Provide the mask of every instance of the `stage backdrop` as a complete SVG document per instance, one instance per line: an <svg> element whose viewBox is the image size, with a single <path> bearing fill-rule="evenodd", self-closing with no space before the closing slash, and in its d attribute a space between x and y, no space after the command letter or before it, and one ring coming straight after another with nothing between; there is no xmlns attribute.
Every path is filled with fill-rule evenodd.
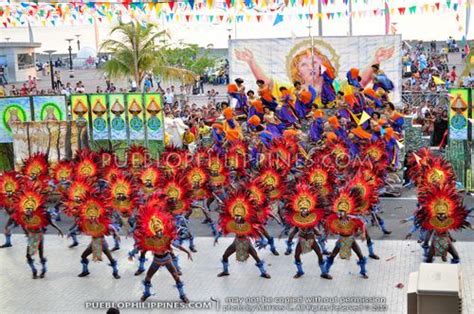
<svg viewBox="0 0 474 314"><path fill-rule="evenodd" d="M64 121L50 121L46 122L40 121L39 122L13 123L11 125L13 132L13 140L15 166L18 170L22 160L26 159L33 154L37 152L47 153L49 162L54 162L63 159L67 156L67 152L75 152L78 148L78 131L75 122L70 122L70 128L68 132L68 122Z"/></svg>
<svg viewBox="0 0 474 314"><path fill-rule="evenodd" d="M395 86L391 100L397 105L401 104L401 47L402 41L400 35L389 35L387 36L366 36L313 38L313 44L311 38L251 39L231 40L229 53L231 82L238 77L244 78L246 88L256 90L255 80L262 79L273 83L273 91L276 95L280 86L292 86L294 81L299 81L305 85L311 84L314 75L315 79L313 84L320 93L321 79L318 80L320 65L322 69L332 67L338 75L334 84L337 89L345 83L347 71L354 67L359 68L363 82L367 82L366 88L372 85L370 78L372 64L379 63L382 69L393 82ZM312 53L311 45L315 48Z"/></svg>

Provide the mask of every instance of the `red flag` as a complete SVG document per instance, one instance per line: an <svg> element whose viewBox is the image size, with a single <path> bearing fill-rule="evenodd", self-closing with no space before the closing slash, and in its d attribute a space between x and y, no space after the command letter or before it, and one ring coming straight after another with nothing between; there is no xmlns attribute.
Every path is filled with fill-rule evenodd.
<svg viewBox="0 0 474 314"><path fill-rule="evenodd" d="M439 10L440 4L438 1L436 4L435 2L435 5L437 9L438 10Z"/></svg>
<svg viewBox="0 0 474 314"><path fill-rule="evenodd" d="M330 19L330 13L326 13L328 19ZM326 4L327 4L327 3L326 2Z"/></svg>
<svg viewBox="0 0 474 314"><path fill-rule="evenodd" d="M400 14L400 15L404 15L406 8L404 7L399 7L398 10Z"/></svg>
<svg viewBox="0 0 474 314"><path fill-rule="evenodd" d="M186 20L189 22L190 18L190 15L185 15Z"/></svg>
<svg viewBox="0 0 474 314"><path fill-rule="evenodd" d="M227 8L231 8L231 0L226 0L226 2Z"/></svg>
<svg viewBox="0 0 474 314"><path fill-rule="evenodd" d="M175 3L176 2L170 2L168 3L171 10L172 12L175 4Z"/></svg>
<svg viewBox="0 0 474 314"><path fill-rule="evenodd" d="M223 21L223 17L225 17L223 15L219 15L218 17L221 22Z"/></svg>
<svg viewBox="0 0 474 314"><path fill-rule="evenodd" d="M257 15L256 18L259 23L261 19L261 15Z"/></svg>

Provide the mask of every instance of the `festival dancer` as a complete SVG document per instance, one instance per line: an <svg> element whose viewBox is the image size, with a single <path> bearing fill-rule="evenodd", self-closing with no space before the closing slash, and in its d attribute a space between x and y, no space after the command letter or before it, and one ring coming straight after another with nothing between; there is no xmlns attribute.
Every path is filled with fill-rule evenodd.
<svg viewBox="0 0 474 314"><path fill-rule="evenodd" d="M171 215L162 210L165 205L162 199L153 197L149 202L140 208L137 218L137 228L135 232L136 241L140 250L153 252L154 256L153 261L148 270L145 278L143 282L144 288L144 292L140 301L144 301L151 296L152 278L162 265L169 271L176 283L180 299L186 303L190 302L184 292L184 285L180 278L178 272L173 263L172 252L172 244L176 237L176 229ZM191 253L181 246L176 247L186 253L192 261Z"/></svg>
<svg viewBox="0 0 474 314"><path fill-rule="evenodd" d="M363 255L355 237L360 232L363 240L365 240L365 225L360 219L352 216L360 205L360 194L355 190L350 190L346 187L339 190L333 197L331 209L332 212L325 220L327 228L330 232L339 236L335 247L330 255L326 258L325 265L325 270L324 274L328 274L332 266L337 255L340 255L341 259L349 259L353 250L359 259L357 263L360 268L360 273L363 278L368 279L366 267L367 259Z"/></svg>
<svg viewBox="0 0 474 314"><path fill-rule="evenodd" d="M78 213L79 217L78 224L81 232L92 237L91 242L81 255L82 272L77 277L84 277L90 274L88 266L89 262L88 258L92 253L92 261L102 261L102 253L104 253L107 257L113 270L112 274L115 279L120 279L117 261L113 258L106 241L105 236L111 233L114 233L114 229L110 227L111 222L110 218L111 212L111 208L107 206L103 195L91 194L87 194L84 198L84 200L78 208Z"/></svg>
<svg viewBox="0 0 474 314"><path fill-rule="evenodd" d="M17 224L21 225L26 232L28 241L26 256L27 262L31 269L34 280L38 278L38 272L35 266L33 257L38 253L41 265L42 266L39 278L44 278L47 271L47 260L44 254L44 235L46 231L46 227L50 225L57 230L59 235L63 236L61 229L53 222L45 207L46 200L45 197L40 189L31 183L26 183L18 193L15 203L15 209L12 217Z"/></svg>
<svg viewBox="0 0 474 314"><path fill-rule="evenodd" d="M236 82L228 85L227 90L228 94L235 100L236 104L236 108L239 112L240 113L247 113L248 108L247 99L245 92L244 80L240 78L236 78L234 82Z"/></svg>
<svg viewBox="0 0 474 314"><path fill-rule="evenodd" d="M416 215L417 222L430 232L431 238L431 242L426 257L425 262L432 263L435 256L439 256L445 261L448 253L452 256L451 263L456 264L460 262L460 257L452 242L449 232L469 226L467 219L468 213L462 203L462 200L456 191L455 186L446 184L447 185L431 185L423 188L423 192L418 195L420 208ZM429 241L430 236L427 236L426 241Z"/></svg>
<svg viewBox="0 0 474 314"><path fill-rule="evenodd" d="M265 107L269 108L272 111L276 111L278 104L269 87L265 82L264 80L258 79L256 83L258 87L258 94L260 97L260 99Z"/></svg>
<svg viewBox="0 0 474 314"><path fill-rule="evenodd" d="M278 256L280 255L276 248L275 243L274 237L272 237L265 226L268 221L270 217L274 219L279 222L279 220L272 212L267 200L267 197L264 190L262 186L257 179L253 179L246 187L250 194L250 199L255 209L256 215L258 219L259 223L259 229L260 239L256 241L256 245L258 249L262 249L269 245L270 250L273 255Z"/></svg>
<svg viewBox="0 0 474 314"><path fill-rule="evenodd" d="M328 279L333 279L327 272L326 273L324 259L316 239L319 234L316 228L319 223L324 217L325 213L321 206L321 197L309 185L303 184L297 184L295 188L286 196L288 212L286 218L288 222L293 228L289 236L287 243L292 243L294 236L298 235L298 242L295 249L295 263L297 271L293 278L298 278L304 275L304 273L301 259L301 255L314 250L318 258L318 263L321 270L321 277Z"/></svg>
<svg viewBox="0 0 474 314"><path fill-rule="evenodd" d="M261 277L271 279L270 275L265 271L264 263L259 257L250 239L258 236L258 218L257 218L249 195L241 190L230 194L224 199L223 212L220 216L220 226L224 234L234 233L236 236L232 244L226 250L222 258L223 270L217 277L221 277L230 275L229 270L229 257L235 253L237 260L243 262L247 260L249 256L252 256L256 262L256 265L260 271Z"/></svg>
<svg viewBox="0 0 474 314"><path fill-rule="evenodd" d="M136 189L131 180L123 174L118 174L112 181L108 183L108 192L112 201L112 207L115 211L115 220L112 225L114 229L114 246L111 250L112 252L120 249L119 231L123 230L126 235L130 234L130 231L133 227L133 212L137 205L137 198Z"/></svg>
<svg viewBox="0 0 474 314"><path fill-rule="evenodd" d="M18 175L15 171L11 171L3 174L0 178L0 208L4 208L8 218L7 222L4 228L5 242L0 248L5 248L12 247L11 236L11 230L16 226L18 226L12 216L15 206L15 197L18 192L20 188L20 184L18 179Z"/></svg>

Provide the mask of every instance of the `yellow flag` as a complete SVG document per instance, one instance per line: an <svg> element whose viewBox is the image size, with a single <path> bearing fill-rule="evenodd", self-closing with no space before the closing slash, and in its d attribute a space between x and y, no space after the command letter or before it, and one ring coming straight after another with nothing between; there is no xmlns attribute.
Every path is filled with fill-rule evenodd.
<svg viewBox="0 0 474 314"><path fill-rule="evenodd" d="M442 85L446 83L443 80L436 76L432 76L433 80L436 85Z"/></svg>
<svg viewBox="0 0 474 314"><path fill-rule="evenodd" d="M371 118L364 110L362 113L362 115L358 123L358 125L361 125L367 121Z"/></svg>
<svg viewBox="0 0 474 314"><path fill-rule="evenodd" d="M353 113L351 110L348 110L351 116L357 124L358 125L360 125L360 121L358 117L354 114Z"/></svg>

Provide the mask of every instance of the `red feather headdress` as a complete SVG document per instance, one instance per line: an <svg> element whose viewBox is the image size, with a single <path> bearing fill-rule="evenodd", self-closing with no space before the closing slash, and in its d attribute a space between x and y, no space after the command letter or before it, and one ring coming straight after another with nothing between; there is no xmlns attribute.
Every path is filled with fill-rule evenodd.
<svg viewBox="0 0 474 314"><path fill-rule="evenodd" d="M64 199L63 203L65 206L65 213L69 216L78 216L78 207L85 199L86 195L91 195L93 191L93 188L89 181L84 179L75 179L71 184L69 188L65 191L63 191L63 199Z"/></svg>
<svg viewBox="0 0 474 314"><path fill-rule="evenodd" d="M331 211L335 213L343 212L348 215L356 213L357 208L359 208L361 202L359 193L353 190L348 187L344 187L346 188L341 189L334 193L333 198L331 202L332 206L331 207Z"/></svg>
<svg viewBox="0 0 474 314"><path fill-rule="evenodd" d="M243 157L247 155L248 147L247 143L241 140L236 140L238 141L233 141L231 145L228 150L228 153L235 153Z"/></svg>
<svg viewBox="0 0 474 314"><path fill-rule="evenodd" d="M41 230L48 225L48 218L44 207L46 199L41 193L30 185L27 185L16 195L14 212L12 215L13 220L27 230L32 230L37 231Z"/></svg>
<svg viewBox="0 0 474 314"><path fill-rule="evenodd" d="M111 207L116 210L123 214L131 215L136 206L136 193L132 181L128 178L120 174L109 186L111 201Z"/></svg>
<svg viewBox="0 0 474 314"><path fill-rule="evenodd" d="M130 168L134 170L142 169L148 162L149 160L149 154L147 148L137 145L131 145L127 152L127 163Z"/></svg>
<svg viewBox="0 0 474 314"><path fill-rule="evenodd" d="M454 185L440 185L436 184L431 186L422 193L419 194L418 201L420 206L416 216L418 222L420 222L423 228L429 230L435 230L438 232L445 232L451 230L456 230L462 228L468 224L466 220L468 213L462 203L462 199L457 193Z"/></svg>
<svg viewBox="0 0 474 314"><path fill-rule="evenodd" d="M225 164L229 170L234 171L236 171L242 173L245 171L245 155L241 155L236 152L230 152L226 154L225 155Z"/></svg>
<svg viewBox="0 0 474 314"><path fill-rule="evenodd" d="M89 178L94 177L98 175L97 156L95 153L87 150L83 150L79 152L78 151L75 166L75 175L79 178Z"/></svg>
<svg viewBox="0 0 474 314"><path fill-rule="evenodd" d="M107 207L104 199L100 197L87 194L82 202L78 208L79 219L78 224L81 231L86 234L93 237L101 237L107 235L109 231L109 226L111 222L109 216L110 211Z"/></svg>
<svg viewBox="0 0 474 314"><path fill-rule="evenodd" d="M9 171L11 172L7 172L0 176L0 194L2 198L7 196L8 195L12 195L17 192L18 192L20 185L18 174L14 171Z"/></svg>
<svg viewBox="0 0 474 314"><path fill-rule="evenodd" d="M348 185L359 194L360 199L359 206L355 209L355 213L360 214L365 214L369 212L372 206L378 202L378 196L376 192L371 184L366 180L362 172L358 172L355 177L350 180Z"/></svg>
<svg viewBox="0 0 474 314"><path fill-rule="evenodd" d="M388 157L386 151L384 142L382 140L379 140L375 141L370 141L363 145L362 150L362 155L363 157L367 156L373 162L378 165L378 164L382 164L382 166L387 166L388 162Z"/></svg>
<svg viewBox="0 0 474 314"><path fill-rule="evenodd" d="M184 178L179 179L177 178L171 178L164 182L164 184L161 189L162 194L165 198L167 204L166 209L170 211L173 215L177 215L182 214L188 211L190 203L189 196L189 191Z"/></svg>
<svg viewBox="0 0 474 314"><path fill-rule="evenodd" d="M242 191L238 191L229 195L224 201L223 212L220 216L220 225L224 233L225 234L234 233L238 236L249 236L253 237L258 236L257 226L258 220L256 217L255 210L248 194ZM237 220L238 217L241 220Z"/></svg>
<svg viewBox="0 0 474 314"><path fill-rule="evenodd" d="M185 170L190 166L188 163L188 151L187 151L173 147L167 147L165 152L160 155L160 166L163 170L166 175L170 176L174 176L181 170Z"/></svg>
<svg viewBox="0 0 474 314"><path fill-rule="evenodd" d="M333 189L335 181L335 177L334 172L330 168L326 167L322 161L318 159L313 161L313 166L307 170L306 175L306 182L317 188L322 197L326 197Z"/></svg>
<svg viewBox="0 0 474 314"><path fill-rule="evenodd" d="M59 162L53 167L53 178L56 184L67 181L71 181L73 177L74 171L73 167L72 162L64 160Z"/></svg>
<svg viewBox="0 0 474 314"><path fill-rule="evenodd" d="M24 161L24 165L22 169L22 173L26 176L32 178L36 178L43 177L48 175L49 167L48 160L46 155L42 153L36 153Z"/></svg>
<svg viewBox="0 0 474 314"><path fill-rule="evenodd" d="M104 168L103 169L103 174L102 178L108 183L109 183L113 182L118 176L126 175L124 173L124 169L120 168L116 165L114 164L112 164Z"/></svg>
<svg viewBox="0 0 474 314"><path fill-rule="evenodd" d="M211 176L216 175L222 172L225 168L225 166L223 158L216 153L213 153L209 155L209 156L206 163L207 168Z"/></svg>
<svg viewBox="0 0 474 314"><path fill-rule="evenodd" d="M248 189L250 199L254 206L258 220L262 224L266 222L271 213L271 209L268 204L267 197L263 188L261 184L259 184L257 180L252 180L246 187L247 191Z"/></svg>
<svg viewBox="0 0 474 314"><path fill-rule="evenodd" d="M162 176L158 168L154 166L150 166L152 167L148 167L140 172L139 177L142 188L147 194L149 194L156 190L157 187L160 179Z"/></svg>
<svg viewBox="0 0 474 314"><path fill-rule="evenodd" d="M288 223L295 227L302 228L314 228L321 220L324 216L324 210L320 206L317 194L309 185L303 184L297 184L294 190L286 197L289 210L286 216Z"/></svg>
<svg viewBox="0 0 474 314"><path fill-rule="evenodd" d="M161 209L160 200L153 198L150 202L141 207L139 214L137 217L137 229L135 233L135 236L138 247L142 250L147 251L151 251L156 254L162 254L170 251L172 242L176 237L176 229L174 223L173 216Z"/></svg>
<svg viewBox="0 0 474 314"><path fill-rule="evenodd" d="M409 154L408 159L408 173L409 178L417 184L420 182L422 175L422 167L430 164L432 159L434 156L430 150L426 148L422 148L415 153Z"/></svg>
<svg viewBox="0 0 474 314"><path fill-rule="evenodd" d="M420 186L426 185L430 186L434 184L441 185L450 184L454 184L455 180L454 172L450 164L441 157L436 157L431 159L430 164L422 167L421 169L422 173L422 177L421 181L418 181L418 185Z"/></svg>
<svg viewBox="0 0 474 314"><path fill-rule="evenodd" d="M277 199L281 197L283 193L284 188L283 177L274 169L269 167L264 169L260 172L258 177L258 181L262 186L265 190L267 194L270 199Z"/></svg>

